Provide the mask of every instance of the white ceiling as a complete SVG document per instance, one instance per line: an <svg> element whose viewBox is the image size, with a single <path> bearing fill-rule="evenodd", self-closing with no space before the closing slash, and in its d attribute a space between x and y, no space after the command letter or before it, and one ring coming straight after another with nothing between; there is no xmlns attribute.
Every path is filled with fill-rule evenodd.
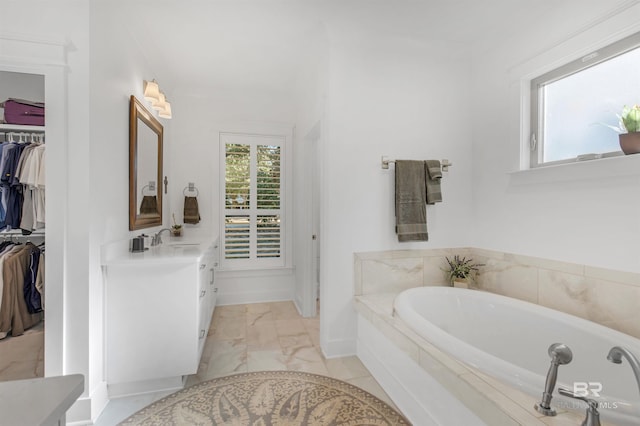
<svg viewBox="0 0 640 426"><path fill-rule="evenodd" d="M518 24L531 15L569 0L278 0L124 0L123 6L126 16L123 21L146 54L149 63L163 80L181 92L198 93L196 87L245 89L284 90L290 87L299 57L311 37L323 28L346 28L383 35L452 42L470 46L480 40L515 31Z"/></svg>

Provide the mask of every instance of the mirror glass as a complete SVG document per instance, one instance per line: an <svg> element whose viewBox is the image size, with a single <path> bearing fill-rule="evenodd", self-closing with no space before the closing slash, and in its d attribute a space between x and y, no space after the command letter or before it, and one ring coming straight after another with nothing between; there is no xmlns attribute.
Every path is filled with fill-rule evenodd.
<svg viewBox="0 0 640 426"><path fill-rule="evenodd" d="M163 127L147 109L132 95L130 99L130 129L129 200L129 229L133 230L161 225L162 221L162 161Z"/></svg>

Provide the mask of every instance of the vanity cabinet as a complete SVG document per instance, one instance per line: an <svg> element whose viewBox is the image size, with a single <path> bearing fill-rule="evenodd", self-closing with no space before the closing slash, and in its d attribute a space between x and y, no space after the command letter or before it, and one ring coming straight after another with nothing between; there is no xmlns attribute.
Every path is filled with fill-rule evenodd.
<svg viewBox="0 0 640 426"><path fill-rule="evenodd" d="M104 267L106 299L106 376L110 396L181 388L186 376L197 372L216 301L215 267L217 262L216 246L203 244L169 244L141 253L129 253L125 256L108 261Z"/></svg>

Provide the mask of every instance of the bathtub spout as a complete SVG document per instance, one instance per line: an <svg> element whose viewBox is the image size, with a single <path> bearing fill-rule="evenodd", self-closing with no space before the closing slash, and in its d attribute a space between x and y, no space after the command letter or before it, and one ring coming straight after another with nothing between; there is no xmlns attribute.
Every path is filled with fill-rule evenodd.
<svg viewBox="0 0 640 426"><path fill-rule="evenodd" d="M556 416L556 411L550 405L554 388L556 384L559 365L562 365L570 363L572 359L572 353L570 349L567 345L560 343L555 343L549 346L548 351L551 361L550 367L546 379L544 393L543 391L541 402L535 405L534 408L539 412L547 416Z"/></svg>
<svg viewBox="0 0 640 426"><path fill-rule="evenodd" d="M640 362L627 348L616 346L611 348L607 357L608 360L619 365L622 361L622 357L626 358L631 367L634 374L640 391Z"/></svg>

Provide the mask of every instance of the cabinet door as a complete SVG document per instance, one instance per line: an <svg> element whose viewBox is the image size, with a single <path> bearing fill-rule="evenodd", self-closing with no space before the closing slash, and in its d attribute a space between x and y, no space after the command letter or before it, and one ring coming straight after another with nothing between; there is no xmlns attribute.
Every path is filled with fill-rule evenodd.
<svg viewBox="0 0 640 426"><path fill-rule="evenodd" d="M107 383L120 383L186 375L196 373L198 365L197 347L197 334L200 329L198 307L199 293L195 263L180 265L173 264L163 265L154 265L153 269L142 272L138 266L126 266L111 268L108 272L106 313L107 321Z"/></svg>

